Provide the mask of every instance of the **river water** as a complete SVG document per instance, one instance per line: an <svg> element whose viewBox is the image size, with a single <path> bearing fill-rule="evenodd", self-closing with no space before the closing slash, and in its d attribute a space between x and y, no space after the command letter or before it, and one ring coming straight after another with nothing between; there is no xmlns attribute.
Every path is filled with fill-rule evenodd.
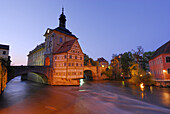
<svg viewBox="0 0 170 114"><path fill-rule="evenodd" d="M28 81L20 81L20 77L16 77L8 83L3 94L0 97L0 114L69 114L125 114L129 114L133 113L138 114L146 113L151 114L160 114L164 113L166 114L170 114L170 88L148 87L143 88L145 89L140 89L140 87L132 85L129 85L124 82L116 81L89 81L81 80L81 86L52 86L40 84Z"/></svg>

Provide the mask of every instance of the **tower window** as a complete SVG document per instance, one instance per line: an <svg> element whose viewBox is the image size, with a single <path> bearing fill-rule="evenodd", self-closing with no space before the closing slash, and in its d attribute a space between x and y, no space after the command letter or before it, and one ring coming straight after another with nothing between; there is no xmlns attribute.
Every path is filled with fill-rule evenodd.
<svg viewBox="0 0 170 114"><path fill-rule="evenodd" d="M61 37L60 39L60 43L64 42L63 41Z"/></svg>
<svg viewBox="0 0 170 114"><path fill-rule="evenodd" d="M6 51L3 51L3 55L6 55Z"/></svg>

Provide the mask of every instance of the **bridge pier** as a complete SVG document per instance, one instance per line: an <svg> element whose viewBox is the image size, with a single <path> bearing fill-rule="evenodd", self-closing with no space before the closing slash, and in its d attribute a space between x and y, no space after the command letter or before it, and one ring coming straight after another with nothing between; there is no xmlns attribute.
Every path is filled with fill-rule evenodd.
<svg viewBox="0 0 170 114"><path fill-rule="evenodd" d="M21 79L22 81L27 80L27 74L23 74L22 76L21 74Z"/></svg>

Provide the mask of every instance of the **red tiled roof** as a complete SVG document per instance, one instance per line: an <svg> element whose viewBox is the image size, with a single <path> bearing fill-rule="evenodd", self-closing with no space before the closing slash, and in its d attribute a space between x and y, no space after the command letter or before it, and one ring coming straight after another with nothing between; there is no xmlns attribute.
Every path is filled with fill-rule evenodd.
<svg viewBox="0 0 170 114"><path fill-rule="evenodd" d="M100 58L98 58L97 61L100 62L108 62L102 57Z"/></svg>
<svg viewBox="0 0 170 114"><path fill-rule="evenodd" d="M162 54L170 53L170 41L169 41L163 45L156 50L151 59L152 59Z"/></svg>
<svg viewBox="0 0 170 114"><path fill-rule="evenodd" d="M67 52L71 49L73 45L76 40L71 40L66 42L54 53L58 54L56 53L62 53Z"/></svg>

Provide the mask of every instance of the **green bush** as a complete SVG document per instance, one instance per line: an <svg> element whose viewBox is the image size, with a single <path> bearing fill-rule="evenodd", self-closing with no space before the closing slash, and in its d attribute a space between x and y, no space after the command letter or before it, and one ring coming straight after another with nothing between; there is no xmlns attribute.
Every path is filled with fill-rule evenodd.
<svg viewBox="0 0 170 114"><path fill-rule="evenodd" d="M135 75L130 78L132 79L129 79L129 82L133 84L139 85L140 83L144 83L144 85L154 85L155 83L153 79L153 76L148 74L147 74L143 76L139 76Z"/></svg>

